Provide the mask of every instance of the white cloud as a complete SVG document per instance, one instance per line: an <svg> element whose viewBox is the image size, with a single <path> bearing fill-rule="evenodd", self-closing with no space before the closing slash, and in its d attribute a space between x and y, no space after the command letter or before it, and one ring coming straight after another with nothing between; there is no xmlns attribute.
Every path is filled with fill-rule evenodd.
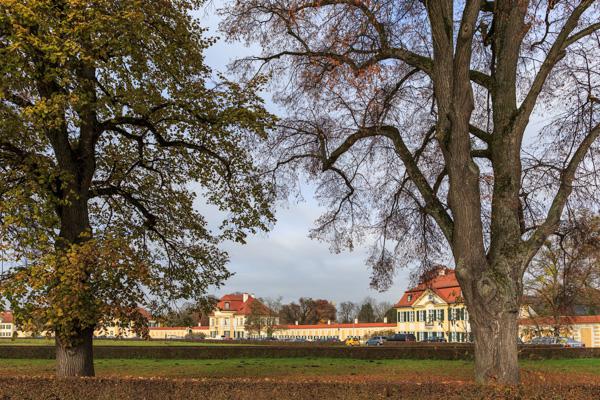
<svg viewBox="0 0 600 400"><path fill-rule="evenodd" d="M238 291L247 291L263 297L274 297L283 296L284 301L291 301L303 296L318 298L325 298L338 302L348 300L359 301L368 296L387 301L394 302L399 299L408 282L408 271L399 271L395 284L389 291L380 294L369 288L369 272L365 264L366 251L363 247L351 252L332 254L327 243L322 243L308 238L308 233L314 221L322 211L313 197L314 189L307 185L303 190L306 201L278 208L277 213L278 222L271 232L250 237L246 245L229 244L226 248L231 258L229 269L235 274L217 294L221 294ZM236 58L259 52L258 48L248 48L240 44L231 44L221 40L206 52L207 63L217 71L225 72L227 64ZM209 35L217 35L218 17L214 15L214 4L205 12L197 15L210 30ZM214 211L202 205L200 200L197 205L206 213L209 220ZM273 112L277 112L276 108L267 96L267 105Z"/></svg>

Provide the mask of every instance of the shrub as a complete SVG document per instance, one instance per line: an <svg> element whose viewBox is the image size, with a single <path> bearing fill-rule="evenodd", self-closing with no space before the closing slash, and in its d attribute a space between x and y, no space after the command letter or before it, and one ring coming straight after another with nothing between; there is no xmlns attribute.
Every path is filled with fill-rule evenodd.
<svg viewBox="0 0 600 400"><path fill-rule="evenodd" d="M473 360L473 346L468 344L436 344L405 343L403 344L391 344L379 347L309 346L284 346L278 345L242 346L221 345L217 346L99 346L94 348L95 358L114 359L212 359L235 358L270 358L315 357L363 359L431 359L454 360ZM520 358L525 359L586 358L600 357L600 348L565 348L545 346L521 346L520 351ZM7 346L0 346L0 358L15 359L54 359L56 350L51 346Z"/></svg>

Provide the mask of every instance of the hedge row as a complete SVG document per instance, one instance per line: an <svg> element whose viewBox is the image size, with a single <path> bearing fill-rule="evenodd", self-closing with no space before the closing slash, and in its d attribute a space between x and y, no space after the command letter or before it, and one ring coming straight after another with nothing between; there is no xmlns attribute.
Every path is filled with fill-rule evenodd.
<svg viewBox="0 0 600 400"><path fill-rule="evenodd" d="M262 380L176 380L154 379L103 379L93 378L58 380L47 378L14 378L0 377L0 398L4 400L38 399L51 400L100 400L117 399L122 400L135 399L158 400L181 399L207 399L215 400L234 399L244 400L289 399L298 400L323 398L351 400L370 399L476 399L600 399L600 385L556 385L524 386L513 388L478 386L474 384L451 384L435 383L418 385L410 383L389 384L377 383L362 383L282 382Z"/></svg>
<svg viewBox="0 0 600 400"><path fill-rule="evenodd" d="M403 346L363 347L328 347L300 346L189 346L155 346L151 347L141 346L99 346L94 349L95 357L101 359L215 359L238 358L279 358L314 357L364 359L432 359L455 360L469 360L473 358L473 345L438 344L432 345L418 345L412 344ZM588 358L600 357L600 348L570 349L548 346L544 347L522 346L519 351L522 359ZM0 358L15 359L52 359L56 356L54 347L47 346L0 346Z"/></svg>

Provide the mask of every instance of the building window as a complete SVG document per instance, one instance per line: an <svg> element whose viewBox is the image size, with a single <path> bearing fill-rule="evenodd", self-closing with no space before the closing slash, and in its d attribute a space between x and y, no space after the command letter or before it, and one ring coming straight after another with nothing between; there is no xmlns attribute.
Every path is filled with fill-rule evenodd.
<svg viewBox="0 0 600 400"><path fill-rule="evenodd" d="M436 320L436 310L431 309L429 310L428 311L428 322L431 322Z"/></svg>
<svg viewBox="0 0 600 400"><path fill-rule="evenodd" d="M444 317L445 317L444 313L444 309L438 309L437 312L437 320L442 321L444 321Z"/></svg>

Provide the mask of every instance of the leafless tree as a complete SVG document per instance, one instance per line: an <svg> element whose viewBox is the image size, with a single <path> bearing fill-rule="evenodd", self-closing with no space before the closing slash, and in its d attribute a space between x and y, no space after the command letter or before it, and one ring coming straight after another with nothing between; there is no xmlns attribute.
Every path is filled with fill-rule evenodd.
<svg viewBox="0 0 600 400"><path fill-rule="evenodd" d="M358 307L356 303L350 301L346 301L339 304L337 308L338 319L342 323L351 323L356 319L358 311Z"/></svg>
<svg viewBox="0 0 600 400"><path fill-rule="evenodd" d="M599 200L597 165L600 129L600 2L592 0L434 0L237 0L222 10L225 19L222 26L230 38L262 44L262 54L235 63L241 72L270 72L275 78L276 99L290 111L263 154L270 154L269 164L284 195L294 188L302 171L318 182L318 199L329 209L317 222L311 236L331 242L334 251L353 248L357 241L375 237L369 263L373 273L373 286L388 288L397 267L418 262L427 266L451 254L467 305L475 339L476 379L481 382L516 383L519 379L516 344L518 311L523 291L523 275L532 258L556 228L566 208Z"/></svg>
<svg viewBox="0 0 600 400"><path fill-rule="evenodd" d="M535 258L526 274L525 286L526 292L535 301L537 314L542 317L552 317L554 334L557 336L568 327L569 319L561 317L576 314L578 306L590 310L600 307L600 216L585 211L576 213L571 220L563 223L556 234L549 238Z"/></svg>
<svg viewBox="0 0 600 400"><path fill-rule="evenodd" d="M376 302L374 309L376 322L383 322L384 320L388 315L388 313L393 306L391 303L384 301L380 302Z"/></svg>

